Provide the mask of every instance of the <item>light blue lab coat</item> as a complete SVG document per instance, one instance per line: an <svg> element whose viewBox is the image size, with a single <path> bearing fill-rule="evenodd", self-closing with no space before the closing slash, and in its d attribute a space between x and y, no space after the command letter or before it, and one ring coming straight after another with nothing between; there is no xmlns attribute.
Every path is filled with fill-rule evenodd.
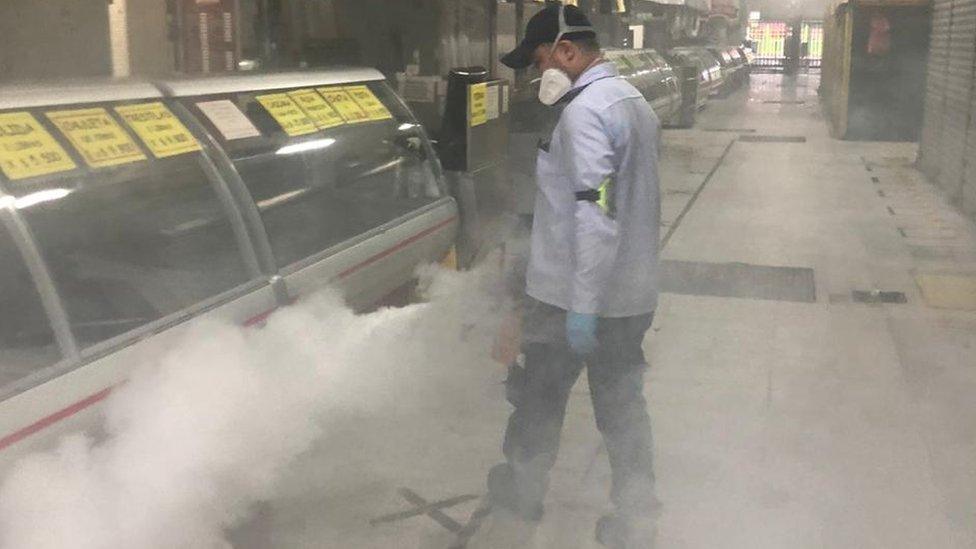
<svg viewBox="0 0 976 549"><path fill-rule="evenodd" d="M530 258L527 273L527 292L529 296L562 309L605 317L625 317L646 314L655 311L658 294L658 259L660 216L658 161L660 142L660 122L647 102L636 88L619 77L613 63L603 62L590 68L574 83L574 90L585 87L565 108L548 144L540 143L536 174L538 190L535 203ZM594 202L577 200L575 192L601 188L609 179L609 210Z"/></svg>

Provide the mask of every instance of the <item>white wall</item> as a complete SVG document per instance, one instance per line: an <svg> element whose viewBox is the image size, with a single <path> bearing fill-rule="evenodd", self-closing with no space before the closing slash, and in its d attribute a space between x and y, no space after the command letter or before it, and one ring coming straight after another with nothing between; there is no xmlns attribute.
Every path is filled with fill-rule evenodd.
<svg viewBox="0 0 976 549"><path fill-rule="evenodd" d="M830 0L743 0L743 9L747 11L760 11L763 19L778 19L787 20L799 17L805 19L822 19Z"/></svg>
<svg viewBox="0 0 976 549"><path fill-rule="evenodd" d="M108 4L106 0L0 0L0 81L11 81L100 76L111 74L111 59L109 41Z"/></svg>

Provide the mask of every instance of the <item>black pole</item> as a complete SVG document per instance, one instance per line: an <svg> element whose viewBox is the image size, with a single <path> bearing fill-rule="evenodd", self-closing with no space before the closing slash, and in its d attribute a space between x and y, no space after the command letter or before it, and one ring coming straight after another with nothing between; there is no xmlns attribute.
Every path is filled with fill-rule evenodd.
<svg viewBox="0 0 976 549"><path fill-rule="evenodd" d="M525 23L524 18L524 0L515 0L516 20L515 24L516 26L516 43L520 43L524 36L524 27Z"/></svg>
<svg viewBox="0 0 976 549"><path fill-rule="evenodd" d="M515 28L516 26L515 32L516 44L520 43L524 37L525 19L525 11L524 0L515 0ZM520 88L525 78L525 69L515 70L515 81L513 85L516 89Z"/></svg>
<svg viewBox="0 0 976 549"><path fill-rule="evenodd" d="M276 28L279 12L278 0L259 0L256 29L260 46L260 55L262 59L262 65L266 67L276 67L278 63Z"/></svg>
<svg viewBox="0 0 976 549"><path fill-rule="evenodd" d="M495 68L498 61L498 19L497 4L496 0L485 0L485 5L488 12L488 27L489 47L489 61L488 68L490 77L494 78L497 77Z"/></svg>

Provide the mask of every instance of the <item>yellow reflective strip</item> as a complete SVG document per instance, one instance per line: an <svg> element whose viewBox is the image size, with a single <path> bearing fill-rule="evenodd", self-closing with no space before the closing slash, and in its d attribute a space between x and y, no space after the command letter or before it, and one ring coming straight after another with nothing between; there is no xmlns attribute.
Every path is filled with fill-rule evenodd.
<svg viewBox="0 0 976 549"><path fill-rule="evenodd" d="M599 194L599 198L596 203L605 213L610 214L609 193L611 178L606 178L598 189Z"/></svg>

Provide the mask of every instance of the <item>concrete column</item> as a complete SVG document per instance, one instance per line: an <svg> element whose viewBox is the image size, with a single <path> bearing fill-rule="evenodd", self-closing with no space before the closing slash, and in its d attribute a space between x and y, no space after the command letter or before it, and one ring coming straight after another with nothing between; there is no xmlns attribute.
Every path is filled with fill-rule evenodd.
<svg viewBox="0 0 976 549"><path fill-rule="evenodd" d="M112 75L117 78L129 77L131 73L128 24L127 13L129 0L114 0L109 6L109 36L111 52Z"/></svg>
<svg viewBox="0 0 976 549"><path fill-rule="evenodd" d="M175 70L175 45L169 40L167 24L166 3L158 0L113 0L109 7L109 40L111 47L112 74L116 77L142 76L168 74Z"/></svg>

